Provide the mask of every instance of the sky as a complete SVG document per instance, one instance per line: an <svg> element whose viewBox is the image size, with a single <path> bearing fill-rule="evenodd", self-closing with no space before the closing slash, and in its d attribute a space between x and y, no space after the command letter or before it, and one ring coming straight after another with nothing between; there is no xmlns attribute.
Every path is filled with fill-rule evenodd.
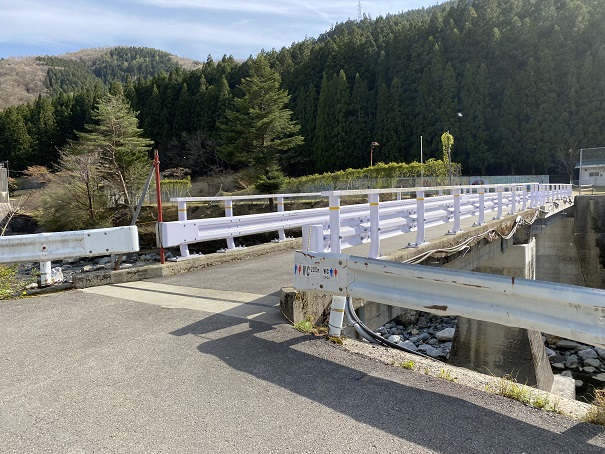
<svg viewBox="0 0 605 454"><path fill-rule="evenodd" d="M263 50L280 49L309 37L316 38L335 24L358 18L358 0L0 0L0 58L46 55L57 55L82 49L112 46L138 46L155 48L183 57L204 61L210 54L216 61L226 54L242 60ZM362 13L374 18L429 6L443 2L438 0L361 0Z"/></svg>

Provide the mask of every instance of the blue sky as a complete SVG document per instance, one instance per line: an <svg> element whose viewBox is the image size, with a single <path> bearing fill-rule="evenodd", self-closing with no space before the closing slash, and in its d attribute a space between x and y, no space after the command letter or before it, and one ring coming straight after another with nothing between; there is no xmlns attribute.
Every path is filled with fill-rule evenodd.
<svg viewBox="0 0 605 454"><path fill-rule="evenodd" d="M210 53L216 61L226 54L240 59L256 54L261 50L279 49L309 37L317 37L334 24L357 18L359 0L0 0L0 58L34 55L56 55L81 49L119 45L153 47L181 56L204 61ZM373 18L443 3L437 0L361 0L362 11Z"/></svg>

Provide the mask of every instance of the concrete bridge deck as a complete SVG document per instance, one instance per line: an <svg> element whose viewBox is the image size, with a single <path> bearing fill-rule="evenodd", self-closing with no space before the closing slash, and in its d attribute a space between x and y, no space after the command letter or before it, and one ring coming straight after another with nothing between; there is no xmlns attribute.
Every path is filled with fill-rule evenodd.
<svg viewBox="0 0 605 454"><path fill-rule="evenodd" d="M291 284L292 249L245 260L237 260L237 253L221 254L227 262L187 273L108 285L14 301L0 301L0 320L8 321L0 332L0 406L0 451L5 452L344 452L545 452L603 452L605 439L602 429L438 378L412 372L356 355L319 339L300 334L287 325L279 312L278 290ZM413 254L472 235L470 220L458 238L443 235L450 225L427 230L428 245L404 253ZM385 256L414 241L414 234L384 241L380 249ZM194 265L192 261L166 265L165 270ZM362 255L367 244L345 251Z"/></svg>
<svg viewBox="0 0 605 454"><path fill-rule="evenodd" d="M0 346L0 406L0 452L351 452L478 453L493 452L572 453L602 453L605 446L603 429L532 408L518 402L356 355L316 337L306 336L279 322L248 320L227 310L218 313L198 307L177 308L154 304L149 295L157 294L159 284L163 295L187 291L189 300L196 296L195 287L220 286L212 276L188 286L151 282L147 291L148 301L140 302L125 293L109 297L98 292L78 290L12 301L0 301ZM249 280L249 292L256 292L263 282ZM231 270L231 282L249 273ZM254 306L267 304L265 300L253 300ZM216 294L206 293L203 298L212 300Z"/></svg>

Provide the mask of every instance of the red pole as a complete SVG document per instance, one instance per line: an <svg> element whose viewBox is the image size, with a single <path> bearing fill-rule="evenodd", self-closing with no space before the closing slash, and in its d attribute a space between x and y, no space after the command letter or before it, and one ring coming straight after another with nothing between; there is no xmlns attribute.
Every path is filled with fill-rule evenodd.
<svg viewBox="0 0 605 454"><path fill-rule="evenodd" d="M156 193L158 216L158 222L163 222L162 211L161 189L160 187L160 169L159 164L160 164L158 151L157 148L154 152L154 162L153 160L155 171L156 189ZM165 259L164 248L160 246L160 260L161 264L165 264Z"/></svg>

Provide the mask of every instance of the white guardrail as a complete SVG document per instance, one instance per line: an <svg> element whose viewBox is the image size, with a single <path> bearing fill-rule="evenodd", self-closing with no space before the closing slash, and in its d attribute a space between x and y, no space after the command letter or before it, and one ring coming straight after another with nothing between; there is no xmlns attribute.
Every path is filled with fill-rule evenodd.
<svg viewBox="0 0 605 454"><path fill-rule="evenodd" d="M6 236L0 237L0 263L40 262L41 286L52 285L51 273L51 261L56 260L61 260L65 258L72 258L89 257L131 253L139 250L138 230L136 226L126 226L122 227L24 235Z"/></svg>
<svg viewBox="0 0 605 454"><path fill-rule="evenodd" d="M157 223L156 235L158 247L180 247L180 258L189 258L188 244L212 240L226 239L227 250L236 249L234 238L247 235L277 231L279 236L276 241L286 240L284 230L319 224L323 226L324 251L340 252L343 248L371 242L370 258L378 257L380 239L413 231L417 231L416 242L410 246L417 246L424 243L425 229L437 225L452 222L451 234L460 232L460 220L464 218L477 217L476 225L484 225L487 213L495 213L494 219L499 219L505 214L513 214L529 208L538 208L552 202L570 200L572 196L572 185L527 183L523 184L424 188L398 188L375 190L335 191L306 194L287 194L233 197L175 198L170 201L178 203L179 221ZM238 216L233 216L233 200L277 198L277 212ZM211 202L222 201L225 205L225 218L187 220L187 203ZM330 207L311 209L284 211L284 198L327 196ZM368 196L368 203L341 206L341 196ZM397 200L380 202L380 194L397 194ZM411 194L417 198L403 198L402 194Z"/></svg>
<svg viewBox="0 0 605 454"><path fill-rule="evenodd" d="M605 348L605 290L503 276L400 263L340 254L296 251L294 264L294 287L301 291L318 291L328 294L365 299L390 305L430 312L444 316L457 315L504 325L535 330Z"/></svg>

